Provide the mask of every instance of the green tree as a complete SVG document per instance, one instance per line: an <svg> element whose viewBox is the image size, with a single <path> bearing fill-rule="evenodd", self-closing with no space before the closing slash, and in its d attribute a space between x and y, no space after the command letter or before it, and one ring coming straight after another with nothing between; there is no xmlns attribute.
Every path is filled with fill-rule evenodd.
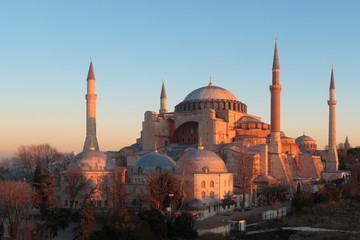
<svg viewBox="0 0 360 240"><path fill-rule="evenodd" d="M84 239L88 239L92 233L96 228L95 209L93 205L92 205L90 201L85 201L80 211L80 221L79 226L73 229L73 239L79 239L83 238Z"/></svg>
<svg viewBox="0 0 360 240"><path fill-rule="evenodd" d="M113 215L109 223L103 226L102 230L94 232L89 238L93 240L98 239L111 239L118 240L116 239L122 240L120 239L134 240L145 239L150 240L154 239L153 235L147 223L148 222L143 221L136 215L129 211L125 208L117 210Z"/></svg>
<svg viewBox="0 0 360 240"><path fill-rule="evenodd" d="M150 230L153 234L156 240L164 239L168 239L167 236L167 227L166 223L165 218L161 213L160 211L155 209L150 209L152 210L148 210L141 213L140 216L143 221L147 222L150 228Z"/></svg>
<svg viewBox="0 0 360 240"><path fill-rule="evenodd" d="M224 196L224 198L222 200L222 205L224 209L227 207L229 208L231 205L235 204L234 198L230 193L226 193Z"/></svg>
<svg viewBox="0 0 360 240"><path fill-rule="evenodd" d="M55 186L54 179L53 175L51 171L38 165L37 165L35 169L34 176L34 181L32 184L35 190L34 197L36 206L40 211L42 215L42 219L46 222L40 224L42 232L42 236L48 237L51 239L57 236L59 230L67 227L70 220L71 210L62 208L59 207L55 194L54 190Z"/></svg>
<svg viewBox="0 0 360 240"><path fill-rule="evenodd" d="M189 238L197 238L198 236L197 230L194 227L195 220L194 219L192 214L185 212L182 213L182 214L175 219L175 226L176 236L180 237Z"/></svg>

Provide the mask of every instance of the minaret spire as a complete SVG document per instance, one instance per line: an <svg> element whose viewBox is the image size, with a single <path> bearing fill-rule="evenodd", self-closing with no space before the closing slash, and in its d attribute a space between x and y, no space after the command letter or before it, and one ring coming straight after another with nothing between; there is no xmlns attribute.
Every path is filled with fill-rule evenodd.
<svg viewBox="0 0 360 240"><path fill-rule="evenodd" d="M87 104L87 124L86 137L83 149L83 151L88 151L86 150L92 149L98 151L99 151L98 140L97 142L96 131L96 102L97 96L95 93L95 76L92 61L92 57L91 59L89 69L87 77L87 92L86 96Z"/></svg>
<svg viewBox="0 0 360 240"><path fill-rule="evenodd" d="M280 94L282 87L280 83L279 85L279 74L280 70L279 63L277 45L277 36L275 39L275 44L273 64L272 71L272 85L268 86L271 92L271 124L270 143L269 150L273 153L281 153L281 148L280 125Z"/></svg>
<svg viewBox="0 0 360 240"><path fill-rule="evenodd" d="M213 86L211 73L210 75L210 81L208 85L209 86Z"/></svg>
<svg viewBox="0 0 360 240"><path fill-rule="evenodd" d="M326 164L326 171L337 171L339 162L338 161L338 157L336 145L336 128L335 107L337 103L335 99L335 87L333 70L333 66L332 66L330 83L329 94L329 98L328 102L329 108L329 137L328 150L328 154Z"/></svg>
<svg viewBox="0 0 360 240"><path fill-rule="evenodd" d="M160 99L160 108L159 113L162 114L163 114L168 112L167 107L167 99L164 83L164 79L162 79L162 87Z"/></svg>

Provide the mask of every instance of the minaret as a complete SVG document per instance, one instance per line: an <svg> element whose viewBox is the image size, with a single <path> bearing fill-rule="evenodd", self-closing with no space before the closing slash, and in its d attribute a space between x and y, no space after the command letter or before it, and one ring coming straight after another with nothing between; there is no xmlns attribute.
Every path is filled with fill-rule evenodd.
<svg viewBox="0 0 360 240"><path fill-rule="evenodd" d="M335 110L335 104L336 106L337 102L335 99L335 87L333 71L333 66L332 66L330 83L329 94L329 98L328 102L329 108L329 137L328 150L328 154L326 164L326 171L337 171L339 162L338 161L338 157L336 145L336 131Z"/></svg>
<svg viewBox="0 0 360 240"><path fill-rule="evenodd" d="M344 147L347 151L348 150L352 147L351 146L347 135L346 137L344 145Z"/></svg>
<svg viewBox="0 0 360 240"><path fill-rule="evenodd" d="M279 64L277 46L277 38L275 38L275 44L273 64L272 73L272 83L269 87L271 94L271 129L270 138L269 151L272 153L281 153L281 149L280 126L280 94L282 87L280 83L279 85L279 75L280 71Z"/></svg>
<svg viewBox="0 0 360 240"><path fill-rule="evenodd" d="M166 113L168 112L167 107L167 98L165 90L164 81L163 79L162 83L162 87L160 99L160 108L159 113L162 114Z"/></svg>
<svg viewBox="0 0 360 240"><path fill-rule="evenodd" d="M92 58L91 60L87 78L87 92L86 96L87 104L87 126L86 137L84 145L83 151L86 151L90 149L90 148L94 150L99 151L98 140L97 142L96 131L96 102L97 96L95 93L95 77L92 62Z"/></svg>

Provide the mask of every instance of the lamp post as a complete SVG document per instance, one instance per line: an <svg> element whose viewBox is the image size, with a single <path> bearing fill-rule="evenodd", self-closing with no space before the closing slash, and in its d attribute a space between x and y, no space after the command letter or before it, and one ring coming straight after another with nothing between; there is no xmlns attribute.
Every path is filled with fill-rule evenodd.
<svg viewBox="0 0 360 240"><path fill-rule="evenodd" d="M172 216L172 197L175 195L171 193L168 195L170 198L170 219Z"/></svg>

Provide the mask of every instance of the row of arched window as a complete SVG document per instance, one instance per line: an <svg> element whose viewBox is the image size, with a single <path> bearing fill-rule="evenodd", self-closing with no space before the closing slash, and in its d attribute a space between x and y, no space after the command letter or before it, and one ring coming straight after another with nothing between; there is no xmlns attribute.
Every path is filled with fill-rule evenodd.
<svg viewBox="0 0 360 240"><path fill-rule="evenodd" d="M300 143L299 146L301 148L316 148L317 146L317 144L309 143Z"/></svg>
<svg viewBox="0 0 360 240"><path fill-rule="evenodd" d="M223 110L227 109L246 113L247 111L247 107L244 103L229 101L219 100L217 101L209 101L183 102L175 106L175 112L180 111L186 111L199 110L207 108L214 109Z"/></svg>
<svg viewBox="0 0 360 240"><path fill-rule="evenodd" d="M206 188L206 183L207 182L203 181L201 183L201 188ZM214 181L210 181L210 188L214 188Z"/></svg>
<svg viewBox="0 0 360 240"><path fill-rule="evenodd" d="M206 198L206 194L203 190L201 193L201 199L205 199ZM215 198L215 196L213 191L211 191L210 194L210 198Z"/></svg>

